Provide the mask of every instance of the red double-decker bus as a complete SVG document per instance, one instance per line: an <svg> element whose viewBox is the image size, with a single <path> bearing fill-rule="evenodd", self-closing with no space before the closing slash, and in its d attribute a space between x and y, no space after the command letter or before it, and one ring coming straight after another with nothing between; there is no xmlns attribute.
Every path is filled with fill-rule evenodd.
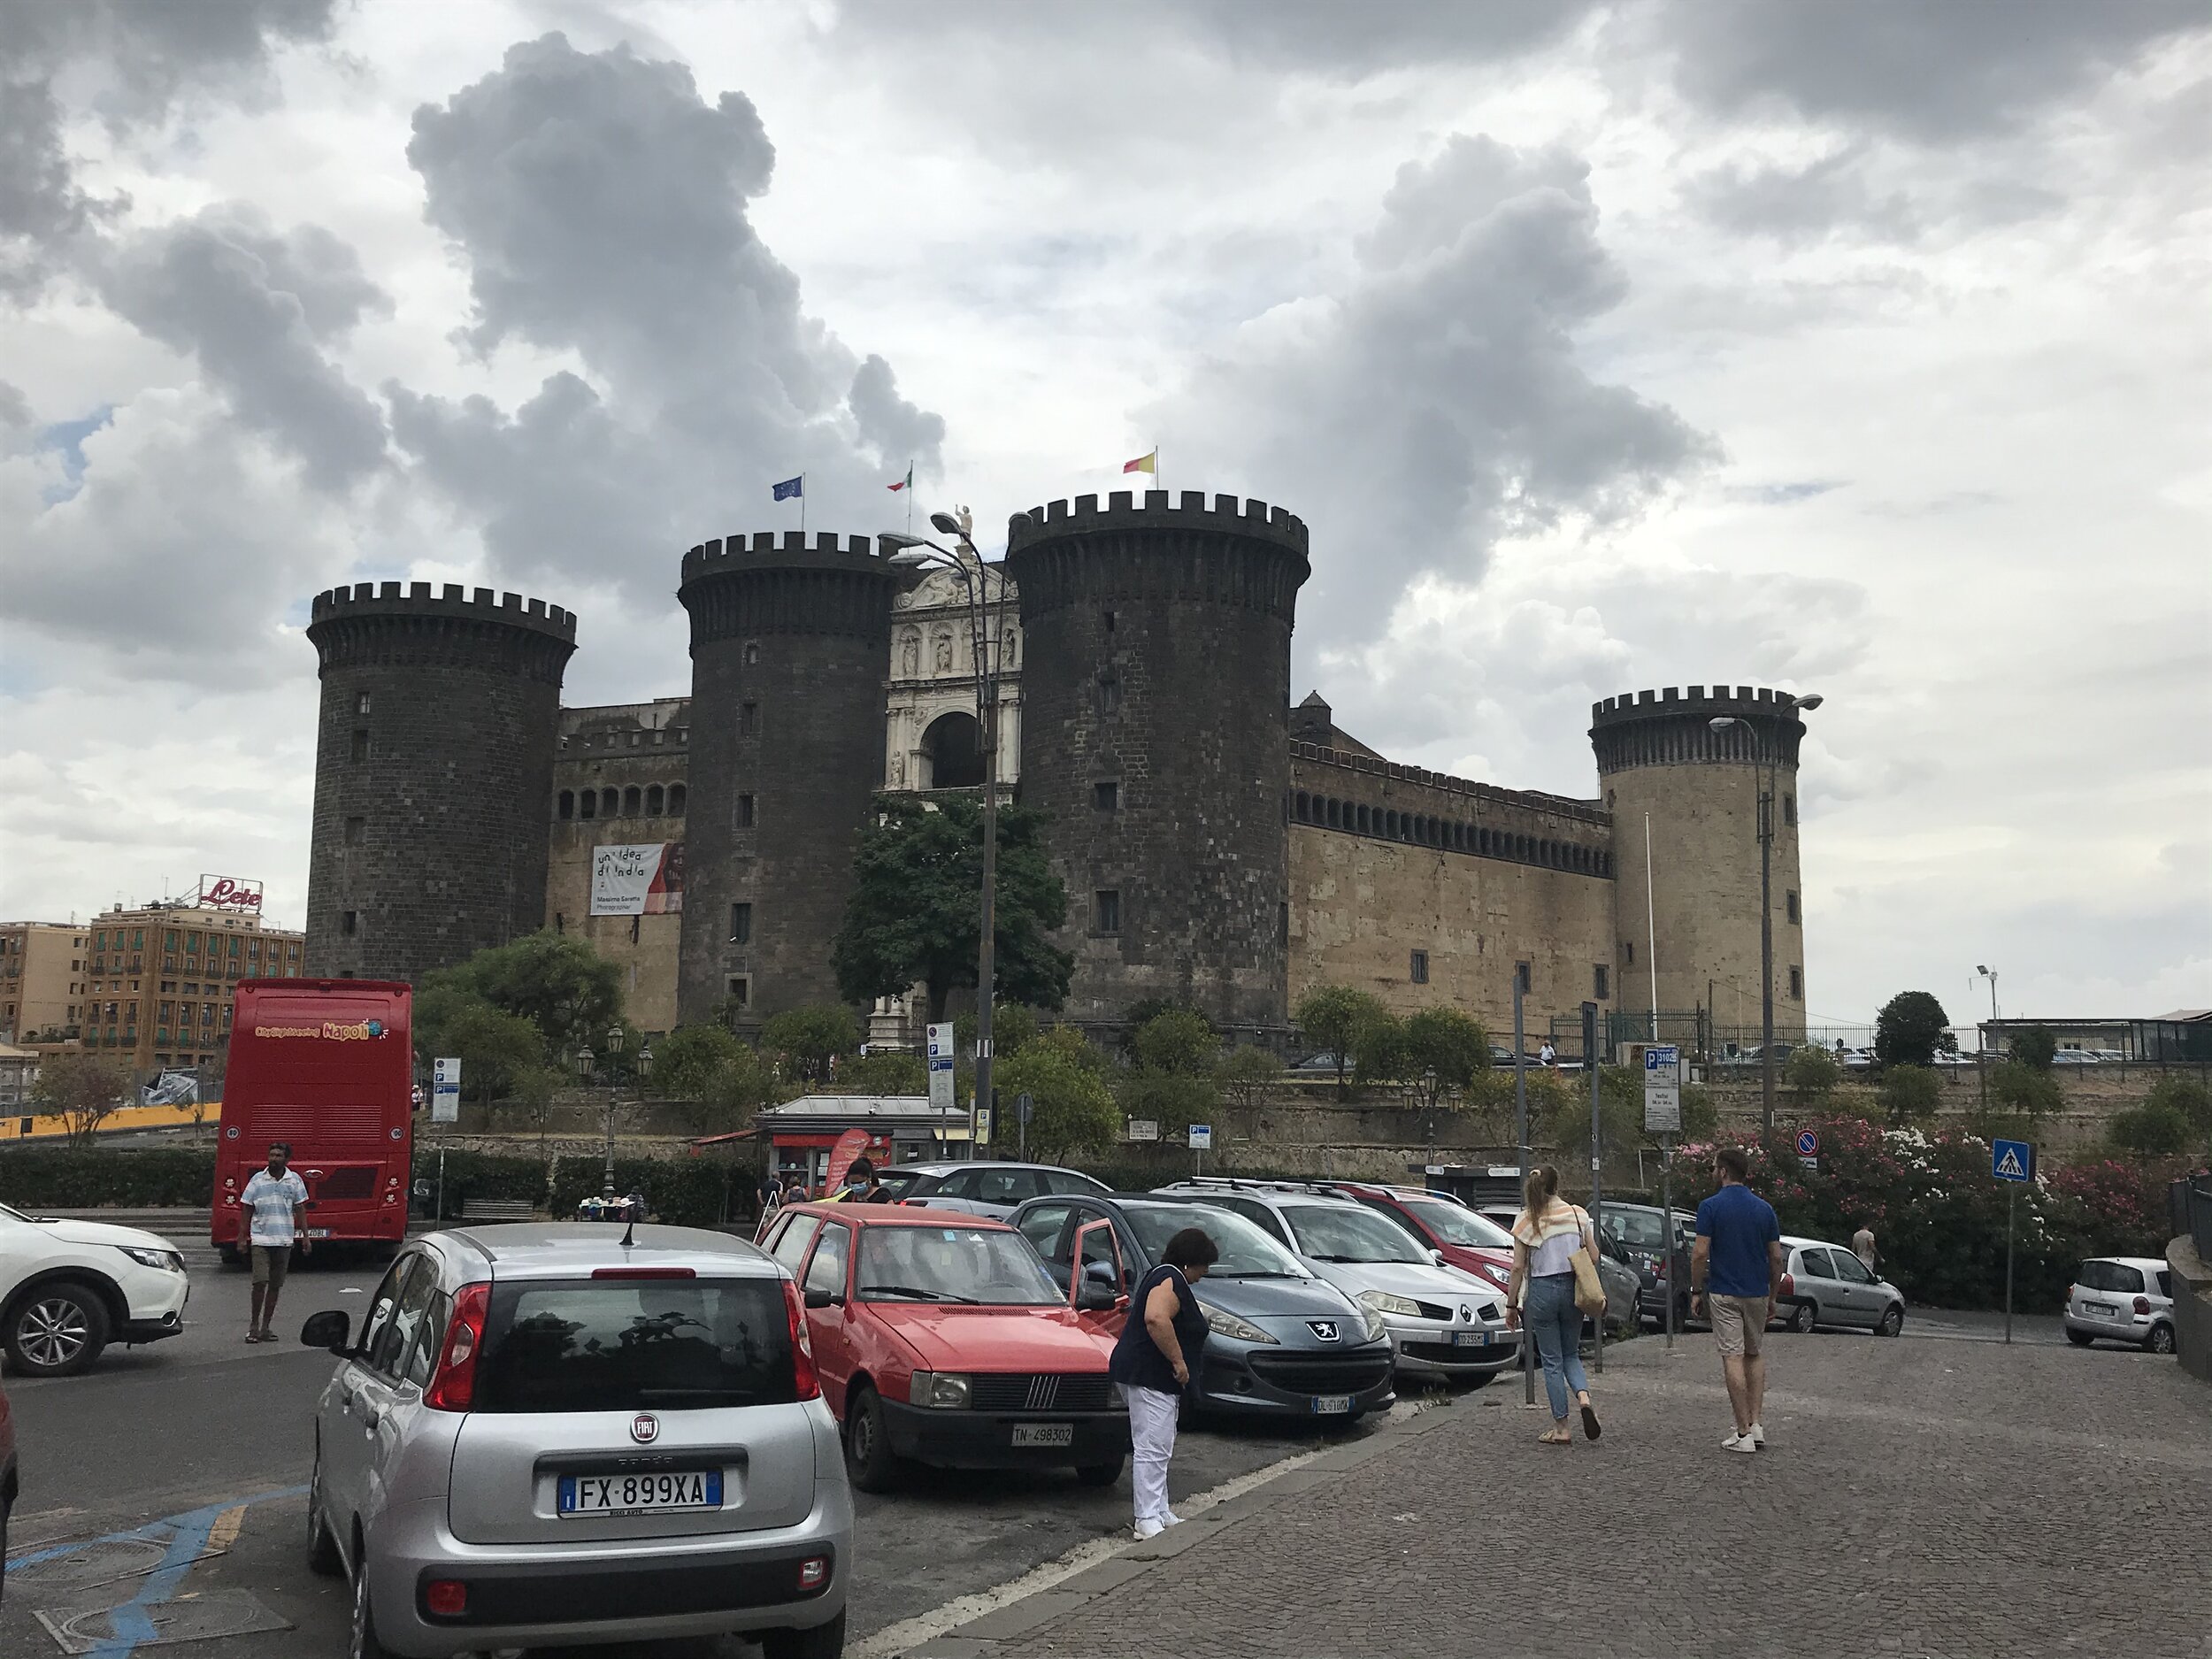
<svg viewBox="0 0 2212 1659"><path fill-rule="evenodd" d="M211 1240L227 1263L240 1259L244 1243L239 1195L273 1141L285 1141L310 1194L307 1235L315 1241L354 1242L395 1249L405 1236L412 1143L411 989L406 983L342 979L245 979L237 987L224 1087L211 1217Z"/></svg>

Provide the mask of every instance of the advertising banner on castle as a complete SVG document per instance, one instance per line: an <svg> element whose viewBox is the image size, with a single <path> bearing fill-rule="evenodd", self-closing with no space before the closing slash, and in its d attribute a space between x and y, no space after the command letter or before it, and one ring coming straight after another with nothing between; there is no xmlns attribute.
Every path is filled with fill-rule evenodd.
<svg viewBox="0 0 2212 1659"><path fill-rule="evenodd" d="M683 842L603 845L594 849L589 914L595 916L629 916L681 912L683 892Z"/></svg>

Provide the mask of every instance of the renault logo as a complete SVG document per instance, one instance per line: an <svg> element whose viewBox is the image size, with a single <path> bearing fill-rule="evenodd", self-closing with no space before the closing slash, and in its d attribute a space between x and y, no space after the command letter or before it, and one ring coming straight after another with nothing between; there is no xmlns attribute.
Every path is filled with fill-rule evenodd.
<svg viewBox="0 0 2212 1659"><path fill-rule="evenodd" d="M650 1443L657 1439L660 1426L657 1417L652 1414L641 1412L634 1417L629 1429L634 1441L641 1444Z"/></svg>
<svg viewBox="0 0 2212 1659"><path fill-rule="evenodd" d="M1470 1305L1463 1303L1458 1308L1459 1316L1463 1322L1471 1322L1473 1317L1472 1310Z"/></svg>
<svg viewBox="0 0 2212 1659"><path fill-rule="evenodd" d="M1339 1339L1339 1326L1337 1322L1329 1320L1309 1320L1308 1324L1318 1340L1325 1342L1333 1342Z"/></svg>

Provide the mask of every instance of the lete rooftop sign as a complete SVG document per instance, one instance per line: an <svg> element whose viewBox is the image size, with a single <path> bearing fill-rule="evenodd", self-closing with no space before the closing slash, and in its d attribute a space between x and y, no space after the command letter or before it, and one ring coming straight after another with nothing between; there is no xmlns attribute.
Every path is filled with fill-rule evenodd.
<svg viewBox="0 0 2212 1659"><path fill-rule="evenodd" d="M263 888L260 881L203 874L196 902L202 907L232 910L259 912L263 903Z"/></svg>

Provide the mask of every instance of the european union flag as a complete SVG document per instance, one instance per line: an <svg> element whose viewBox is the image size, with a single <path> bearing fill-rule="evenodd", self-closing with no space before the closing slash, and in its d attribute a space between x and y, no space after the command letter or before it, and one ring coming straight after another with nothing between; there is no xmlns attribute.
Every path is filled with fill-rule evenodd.
<svg viewBox="0 0 2212 1659"><path fill-rule="evenodd" d="M772 487L774 501L779 501L803 496L803 474L776 483Z"/></svg>

